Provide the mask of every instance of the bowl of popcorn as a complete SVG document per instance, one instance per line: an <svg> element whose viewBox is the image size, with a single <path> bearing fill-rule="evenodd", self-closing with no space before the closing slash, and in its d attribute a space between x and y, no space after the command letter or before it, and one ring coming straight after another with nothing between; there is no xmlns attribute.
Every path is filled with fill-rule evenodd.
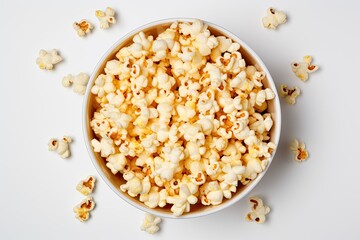
<svg viewBox="0 0 360 240"><path fill-rule="evenodd" d="M224 209L245 196L262 178L273 158L279 140L281 123L279 100L273 80L261 59L240 39L228 31L214 24L194 19L168 19L147 24L126 35L113 45L98 63L90 79L85 97L83 127L87 149L98 172L113 191L125 201L142 210L162 217L177 218L188 218L207 215Z"/></svg>

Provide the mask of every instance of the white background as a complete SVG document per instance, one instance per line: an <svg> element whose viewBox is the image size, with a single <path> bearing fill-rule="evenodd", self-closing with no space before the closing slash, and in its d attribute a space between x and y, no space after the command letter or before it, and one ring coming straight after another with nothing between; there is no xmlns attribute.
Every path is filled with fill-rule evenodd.
<svg viewBox="0 0 360 240"><path fill-rule="evenodd" d="M229 238L246 239L360 239L359 135L359 107L360 5L358 1L291 1L287 0L209 1L184 0L180 1L47 1L0 1L1 12L0 63L1 98L0 223L0 239L205 239ZM159 234L152 236L138 230L144 214L121 200L100 178L92 164L85 148L81 127L83 98L60 85L62 77L69 73L75 74L82 71L91 73L98 60L113 43L129 31L148 22L168 17L196 17L215 23L233 32L250 45L264 61L278 86L283 83L299 86L303 93L294 107L282 102L283 124L280 145L274 161L266 175L250 194L262 196L272 210L265 224L248 223L243 219L249 208L246 198L223 211L206 217L188 220L163 220ZM94 196L97 206L88 222L82 223L75 219L71 208L84 198L75 189L77 182L89 174L94 174L99 179ZM321 69L312 75L307 83L300 82L291 71L290 62L301 60L306 53L312 55ZM57 48L65 60L52 72L41 71L34 62L41 48L49 49ZM66 161L46 149L50 137L61 137L66 134L73 136L72 157ZM270 5L288 13L288 22L275 31L264 29L261 24L261 19ZM295 136L307 144L311 156L307 162L298 165L293 159L287 145ZM94 11L110 6L116 10L118 23L107 30L100 30ZM72 27L73 21L86 18L97 27L85 40L78 37Z"/></svg>

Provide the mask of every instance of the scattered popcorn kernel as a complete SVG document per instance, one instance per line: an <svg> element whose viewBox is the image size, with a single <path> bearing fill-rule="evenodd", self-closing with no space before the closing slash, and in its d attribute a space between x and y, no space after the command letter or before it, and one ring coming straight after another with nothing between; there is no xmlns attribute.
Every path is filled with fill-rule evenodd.
<svg viewBox="0 0 360 240"><path fill-rule="evenodd" d="M292 70L296 75L299 78L303 81L304 81L308 80L309 76L309 74L314 72L318 70L320 66L316 65L312 65L311 63L312 61L312 57L308 55L303 57L303 62L295 62L291 63Z"/></svg>
<svg viewBox="0 0 360 240"><path fill-rule="evenodd" d="M280 87L280 96L285 98L285 100L288 104L292 104L292 105L296 103L296 99L300 94L301 93L299 88L295 86L296 87L290 88L286 86L288 85L282 84Z"/></svg>
<svg viewBox="0 0 360 240"><path fill-rule="evenodd" d="M93 25L85 19L83 19L79 22L75 22L73 23L73 27L77 33L79 35L77 36L83 37L90 33L93 28Z"/></svg>
<svg viewBox="0 0 360 240"><path fill-rule="evenodd" d="M158 232L160 228L159 227L158 225L161 223L161 218L159 217L157 217L151 214L146 213L142 224L140 227L141 230L144 231L145 231L150 234L154 234Z"/></svg>
<svg viewBox="0 0 360 240"><path fill-rule="evenodd" d="M295 158L295 160L299 162L303 162L303 161L307 160L307 159L309 155L308 151L306 149L305 143L302 143L300 142L296 139L295 139L291 142L290 146L290 150L292 150L294 154Z"/></svg>
<svg viewBox="0 0 360 240"><path fill-rule="evenodd" d="M47 70L52 70L55 64L56 64L62 61L63 60L61 56L58 53L56 49L54 49L49 52L47 52L47 51L43 49L39 51L39 56L36 60L36 62L40 69Z"/></svg>
<svg viewBox="0 0 360 240"><path fill-rule="evenodd" d="M66 76L62 79L62 85L65 87L70 87L72 84L73 86L73 91L81 95L84 95L85 93L87 84L89 80L89 75L85 73L79 73L78 75L74 76L70 74Z"/></svg>
<svg viewBox="0 0 360 240"><path fill-rule="evenodd" d="M246 216L246 220L250 222L253 221L254 221L257 223L261 223L265 222L266 218L266 215L270 212L270 208L269 207L264 205L262 200L260 198L256 197L251 197L249 200L251 207L252 212L248 213Z"/></svg>
<svg viewBox="0 0 360 240"><path fill-rule="evenodd" d="M55 151L59 154L61 158L66 158L70 157L70 149L69 145L72 141L73 140L69 137L65 136L60 140L58 140L54 138L50 139L49 143L48 144L48 150L51 151Z"/></svg>
<svg viewBox="0 0 360 240"><path fill-rule="evenodd" d="M102 10L97 10L95 13L96 17L99 19L100 23L100 28L105 29L109 28L110 26L110 24L115 24L116 22L115 16L115 12L112 8L108 7L107 7L105 11L106 12L100 11Z"/></svg>
<svg viewBox="0 0 360 240"><path fill-rule="evenodd" d="M75 216L79 221L83 222L89 219L90 215L90 212L94 209L95 205L95 203L92 198L93 197L86 197L81 203L74 207L73 212L74 210Z"/></svg>
<svg viewBox="0 0 360 240"><path fill-rule="evenodd" d="M119 187L121 191L138 200L150 208L164 207L176 216L186 214L199 205L219 205L226 199L230 199L239 188L248 184L264 171L276 147L271 141L270 135L274 123L268 107L276 96L274 90L264 86L265 73L254 66L247 64L240 51L241 45L226 37L214 35L202 21L197 20L192 23L186 22L175 22L168 28L154 36L140 32L133 37L132 42L120 49L115 56L106 63L102 73L97 77L91 91L95 100L94 112L90 123L94 136L91 143L95 153L101 155L112 174L124 180Z"/></svg>
<svg viewBox="0 0 360 240"><path fill-rule="evenodd" d="M286 14L282 11L279 11L273 8L269 8L267 11L267 16L262 19L263 25L266 28L272 29L276 29L278 26L279 25L285 23L287 19L285 18L287 18Z"/></svg>
<svg viewBox="0 0 360 240"><path fill-rule="evenodd" d="M88 176L86 179L81 181L77 184L76 189L78 191L84 195L86 196L92 193L95 187L96 178L93 176Z"/></svg>

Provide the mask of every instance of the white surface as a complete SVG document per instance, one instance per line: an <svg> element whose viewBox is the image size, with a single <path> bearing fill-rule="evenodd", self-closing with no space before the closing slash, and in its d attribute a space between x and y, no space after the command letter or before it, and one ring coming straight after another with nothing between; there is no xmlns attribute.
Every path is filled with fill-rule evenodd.
<svg viewBox="0 0 360 240"><path fill-rule="evenodd" d="M358 108L360 83L358 74L360 50L359 3L355 1L253 1L195 1L191 0L175 2L165 1L62 1L6 1L0 1L2 29L0 49L1 57L0 68L2 112L0 122L2 136L1 143L0 180L1 184L0 211L0 239L107 239L210 239L232 237L244 239L359 239L360 189L358 185L358 172L360 161L357 151L359 147ZM117 39L136 27L151 21L169 17L196 17L216 23L235 33L252 47L264 61L278 86L282 83L299 86L303 92L296 106L289 106L282 102L283 126L279 150L267 174L250 194L262 196L272 210L266 223L262 225L245 222L244 217L249 208L246 199L221 212L207 217L189 220L165 220L158 235L152 236L138 230L144 214L123 202L100 179L94 197L97 205L89 222L82 224L73 217L72 208L84 198L75 189L76 183L89 174L97 175L86 151L81 132L81 115L82 97L61 86L61 78L68 73L91 72L100 57ZM306 54L314 55L314 63L320 65L320 70L311 76L309 82L303 83L295 77L290 68L290 61L299 60ZM40 48L58 48L65 61L57 66L55 72L43 72L34 63ZM60 159L56 154L47 151L47 143L50 137L60 137L64 134L68 134L76 140L71 146L73 157L67 160ZM270 5L286 11L290 20L277 31L263 29L260 22ZM106 31L100 30L93 11L111 5L118 13L118 24ZM310 153L310 159L301 165L294 163L287 144L295 137L305 141ZM95 31L85 39L79 39L71 25L73 21L86 18L96 25Z"/></svg>

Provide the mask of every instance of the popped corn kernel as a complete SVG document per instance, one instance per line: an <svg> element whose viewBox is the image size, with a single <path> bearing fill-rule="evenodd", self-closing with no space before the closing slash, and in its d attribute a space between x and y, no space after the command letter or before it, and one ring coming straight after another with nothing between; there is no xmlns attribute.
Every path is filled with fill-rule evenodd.
<svg viewBox="0 0 360 240"><path fill-rule="evenodd" d="M71 153L70 152L70 148L69 146L72 141L71 137L65 136L60 140L58 140L54 138L50 139L48 145L48 150L51 151L56 151L58 155L59 154L61 158L66 158L70 157Z"/></svg>
<svg viewBox="0 0 360 240"><path fill-rule="evenodd" d="M86 90L87 84L89 80L89 75L85 73L82 72L75 76L74 76L70 74L66 76L62 79L62 85L65 87L70 87L72 84L73 86L73 91L81 95L84 95Z"/></svg>
<svg viewBox="0 0 360 240"><path fill-rule="evenodd" d="M296 87L290 88L284 84L283 83L280 87L280 96L285 98L285 100L287 103L292 105L296 103L296 99L300 94L301 92L299 88L295 86Z"/></svg>
<svg viewBox="0 0 360 240"><path fill-rule="evenodd" d="M83 37L90 33L93 28L93 25L85 19L83 19L79 22L75 22L73 23L73 27L77 33L79 35L77 36Z"/></svg>
<svg viewBox="0 0 360 240"><path fill-rule="evenodd" d="M285 18L287 18L286 14L282 11L279 11L275 9L270 7L267 11L267 16L262 19L263 25L266 28L272 29L276 29L278 26L279 25L285 23L287 19Z"/></svg>
<svg viewBox="0 0 360 240"><path fill-rule="evenodd" d="M41 49L38 57L36 60L36 62L40 69L47 70L52 70L56 64L62 61L63 59L58 53L56 49L53 49L49 52L43 49Z"/></svg>
<svg viewBox="0 0 360 240"><path fill-rule="evenodd" d="M314 72L318 70L320 66L311 64L312 60L312 57L308 55L303 57L303 62L292 62L291 64L292 70L298 78L305 82L309 78L309 74Z"/></svg>
<svg viewBox="0 0 360 240"><path fill-rule="evenodd" d="M77 184L76 189L78 191L84 195L86 196L92 193L95 187L96 178L93 176L89 176L84 180L82 180Z"/></svg>
<svg viewBox="0 0 360 240"><path fill-rule="evenodd" d="M75 216L79 221L83 222L89 219L90 215L90 212L94 209L95 205L95 202L94 202L92 197L86 197L81 203L74 207L73 212L74 210Z"/></svg>
<svg viewBox="0 0 360 240"><path fill-rule="evenodd" d="M270 212L270 208L268 206L264 205L262 200L258 197L252 197L248 199L251 206L251 210L253 210L246 215L246 220L250 222L253 221L254 221L257 223L261 223L265 222L266 218L266 215Z"/></svg>
<svg viewBox="0 0 360 240"><path fill-rule="evenodd" d="M126 157L122 154L120 153L116 153L118 154L112 154L108 156L106 160L107 160L106 166L110 169L113 174L115 174L124 170L125 166L127 165L127 161Z"/></svg>
<svg viewBox="0 0 360 240"><path fill-rule="evenodd" d="M301 142L300 142L296 139L294 139L291 143L289 149L290 147L290 151L291 149L293 153L296 161L298 162L302 162L308 159L309 155L308 151L306 149L305 143Z"/></svg>
<svg viewBox="0 0 360 240"><path fill-rule="evenodd" d="M106 12L99 10L98 9L95 13L96 18L97 17L100 22L100 28L102 29L106 29L110 27L110 24L115 24L116 22L115 16L115 12L112 8L108 7L107 7L105 11Z"/></svg>
<svg viewBox="0 0 360 240"><path fill-rule="evenodd" d="M157 217L151 214L146 213L143 222L140 227L141 230L144 231L145 231L150 234L154 234L158 232L160 228L158 226L161 221L161 218L159 217Z"/></svg>

